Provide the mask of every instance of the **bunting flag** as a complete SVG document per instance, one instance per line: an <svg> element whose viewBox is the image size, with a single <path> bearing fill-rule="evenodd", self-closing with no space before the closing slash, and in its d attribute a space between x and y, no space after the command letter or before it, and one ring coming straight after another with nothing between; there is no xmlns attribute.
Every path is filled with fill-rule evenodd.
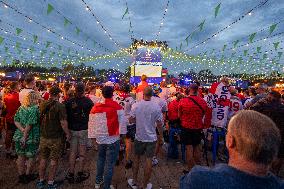
<svg viewBox="0 0 284 189"><path fill-rule="evenodd" d="M274 25L271 25L269 30L270 36L271 34L275 29L277 25L278 24L273 24Z"/></svg>
<svg viewBox="0 0 284 189"><path fill-rule="evenodd" d="M181 51L182 47L182 44L181 42L179 50L180 49Z"/></svg>
<svg viewBox="0 0 284 189"><path fill-rule="evenodd" d="M256 33L252 33L249 37L249 41L251 44L256 35Z"/></svg>
<svg viewBox="0 0 284 189"><path fill-rule="evenodd" d="M70 22L68 19L64 18L64 27L66 27Z"/></svg>
<svg viewBox="0 0 284 189"><path fill-rule="evenodd" d="M49 15L54 9L54 7L50 4L48 4L47 11L47 15Z"/></svg>
<svg viewBox="0 0 284 189"><path fill-rule="evenodd" d="M219 11L221 4L220 2L215 8L215 18L216 18L219 12Z"/></svg>
<svg viewBox="0 0 284 189"><path fill-rule="evenodd" d="M226 49L227 45L225 44L223 47L222 51L224 51Z"/></svg>
<svg viewBox="0 0 284 189"><path fill-rule="evenodd" d="M244 56L247 56L248 50L244 50Z"/></svg>
<svg viewBox="0 0 284 189"><path fill-rule="evenodd" d="M30 48L30 52L33 53L34 51L34 47L32 45Z"/></svg>
<svg viewBox="0 0 284 189"><path fill-rule="evenodd" d="M81 31L77 26L76 28L76 33L78 36Z"/></svg>
<svg viewBox="0 0 284 189"><path fill-rule="evenodd" d="M16 34L19 35L23 30L19 28L16 28Z"/></svg>
<svg viewBox="0 0 284 189"><path fill-rule="evenodd" d="M249 58L249 62L251 62L253 58L253 56L250 56Z"/></svg>
<svg viewBox="0 0 284 189"><path fill-rule="evenodd" d="M267 54L265 54L267 53L263 54L263 58L261 59L266 59L267 58Z"/></svg>
<svg viewBox="0 0 284 189"><path fill-rule="evenodd" d="M206 20L205 19L197 26L199 27L199 31L202 31L204 24Z"/></svg>
<svg viewBox="0 0 284 189"><path fill-rule="evenodd" d="M257 47L257 53L260 53L261 47Z"/></svg>
<svg viewBox="0 0 284 189"><path fill-rule="evenodd" d="M8 53L8 49L10 48L6 47L5 48L5 52Z"/></svg>
<svg viewBox="0 0 284 189"><path fill-rule="evenodd" d="M46 48L48 48L50 46L51 42L49 41L47 41L46 44Z"/></svg>
<svg viewBox="0 0 284 189"><path fill-rule="evenodd" d="M96 46L97 42L95 41L93 41L94 48Z"/></svg>
<svg viewBox="0 0 284 189"><path fill-rule="evenodd" d="M16 42L16 46L15 44L16 49L19 49L21 44L22 43Z"/></svg>
<svg viewBox="0 0 284 189"><path fill-rule="evenodd" d="M283 53L284 52L278 52L278 58L280 59Z"/></svg>
<svg viewBox="0 0 284 189"><path fill-rule="evenodd" d="M128 14L128 10L129 12L128 8L129 7L127 7L122 17L123 20L126 14Z"/></svg>
<svg viewBox="0 0 284 189"><path fill-rule="evenodd" d="M4 40L4 38L0 36L0 46L3 42Z"/></svg>
<svg viewBox="0 0 284 189"><path fill-rule="evenodd" d="M33 35L33 42L36 43L37 43L38 39L38 36L37 35Z"/></svg>
<svg viewBox="0 0 284 189"><path fill-rule="evenodd" d="M276 51L278 47L280 42L275 42L277 43L273 43L275 50Z"/></svg>
<svg viewBox="0 0 284 189"><path fill-rule="evenodd" d="M235 40L237 41L234 41L234 48L236 48L236 47L239 42L239 40Z"/></svg>
<svg viewBox="0 0 284 189"><path fill-rule="evenodd" d="M68 50L68 54L70 54L71 49L69 47Z"/></svg>
<svg viewBox="0 0 284 189"><path fill-rule="evenodd" d="M188 47L188 40L190 36L191 35L188 35L185 40Z"/></svg>

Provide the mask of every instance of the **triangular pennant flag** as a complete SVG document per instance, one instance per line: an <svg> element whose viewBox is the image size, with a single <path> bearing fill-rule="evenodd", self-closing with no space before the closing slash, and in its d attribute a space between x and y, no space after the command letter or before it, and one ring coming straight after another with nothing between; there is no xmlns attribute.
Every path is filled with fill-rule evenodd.
<svg viewBox="0 0 284 189"><path fill-rule="evenodd" d="M266 59L267 58L267 54L265 54L267 53L263 54L263 59Z"/></svg>
<svg viewBox="0 0 284 189"><path fill-rule="evenodd" d="M96 46L97 42L95 41L93 41L94 48Z"/></svg>
<svg viewBox="0 0 284 189"><path fill-rule="evenodd" d="M204 24L206 20L204 19L198 26L200 30L201 31L202 31Z"/></svg>
<svg viewBox="0 0 284 189"><path fill-rule="evenodd" d="M249 58L249 62L251 62L253 58L253 56L250 56Z"/></svg>
<svg viewBox="0 0 284 189"><path fill-rule="evenodd" d="M247 56L248 50L244 50L244 56Z"/></svg>
<svg viewBox="0 0 284 189"><path fill-rule="evenodd" d="M188 40L190 36L191 35L188 35L185 40L188 47Z"/></svg>
<svg viewBox="0 0 284 189"><path fill-rule="evenodd" d="M253 33L249 36L249 41L251 44L256 35L256 33L257 32Z"/></svg>
<svg viewBox="0 0 284 189"><path fill-rule="evenodd" d="M8 49L10 48L6 47L5 48L5 52L8 53Z"/></svg>
<svg viewBox="0 0 284 189"><path fill-rule="evenodd" d="M225 44L223 47L222 51L224 51L226 49L227 45Z"/></svg>
<svg viewBox="0 0 284 189"><path fill-rule="evenodd" d="M0 36L0 46L3 42L4 40L4 38Z"/></svg>
<svg viewBox="0 0 284 189"><path fill-rule="evenodd" d="M219 12L219 11L221 4L220 2L215 8L215 18L216 18Z"/></svg>
<svg viewBox="0 0 284 189"><path fill-rule="evenodd" d="M280 59L283 53L284 52L278 52L278 58Z"/></svg>
<svg viewBox="0 0 284 189"><path fill-rule="evenodd" d="M237 41L234 41L234 48L236 48L236 47L239 42L239 40L235 40Z"/></svg>
<svg viewBox="0 0 284 189"><path fill-rule="evenodd" d="M124 18L124 17L127 13L128 15L128 7L127 7L122 17L123 20Z"/></svg>
<svg viewBox="0 0 284 189"><path fill-rule="evenodd" d="M70 54L71 49L69 47L68 50L68 54Z"/></svg>
<svg viewBox="0 0 284 189"><path fill-rule="evenodd" d="M275 42L277 43L273 43L275 49L276 51L278 47L280 42Z"/></svg>
<svg viewBox="0 0 284 189"><path fill-rule="evenodd" d="M47 15L51 13L53 11L54 7L50 4L48 4L47 13Z"/></svg>
<svg viewBox="0 0 284 189"><path fill-rule="evenodd" d="M181 42L179 50L180 49L181 51L182 47L182 44Z"/></svg>
<svg viewBox="0 0 284 189"><path fill-rule="evenodd" d="M277 25L278 24L274 24L270 26L269 33L271 34L275 29Z"/></svg>
<svg viewBox="0 0 284 189"><path fill-rule="evenodd" d="M22 31L22 29L18 28L16 28L16 34L19 35Z"/></svg>
<svg viewBox="0 0 284 189"><path fill-rule="evenodd" d="M37 43L38 39L38 36L37 35L33 35L33 42L36 43Z"/></svg>
<svg viewBox="0 0 284 189"><path fill-rule="evenodd" d="M15 46L18 50L20 47L21 43L17 42L16 41L16 46Z"/></svg>
<svg viewBox="0 0 284 189"><path fill-rule="evenodd" d="M260 53L261 47L257 47L257 53Z"/></svg>
<svg viewBox="0 0 284 189"><path fill-rule="evenodd" d="M30 52L33 53L34 51L34 47L32 47L34 46L30 47Z"/></svg>
<svg viewBox="0 0 284 189"><path fill-rule="evenodd" d="M66 27L70 22L68 19L64 18L64 27Z"/></svg>
<svg viewBox="0 0 284 189"><path fill-rule="evenodd" d="M51 42L49 41L47 41L46 44L46 48L48 48L50 46Z"/></svg>
<svg viewBox="0 0 284 189"><path fill-rule="evenodd" d="M76 28L76 33L78 36L81 31L77 26Z"/></svg>

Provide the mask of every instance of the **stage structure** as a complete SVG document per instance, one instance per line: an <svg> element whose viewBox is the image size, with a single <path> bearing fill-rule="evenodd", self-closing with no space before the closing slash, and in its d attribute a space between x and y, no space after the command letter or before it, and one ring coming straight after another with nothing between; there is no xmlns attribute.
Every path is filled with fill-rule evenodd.
<svg viewBox="0 0 284 189"><path fill-rule="evenodd" d="M140 78L144 73L148 78L148 82L151 83L159 83L163 80L162 75L163 64L162 61L162 56L163 52L167 49L167 43L165 42L152 42L154 41L149 42L141 40L140 41L136 40L135 39L131 46L130 50L133 58L131 66L130 65L131 75L130 82L133 83L138 83L141 81Z"/></svg>

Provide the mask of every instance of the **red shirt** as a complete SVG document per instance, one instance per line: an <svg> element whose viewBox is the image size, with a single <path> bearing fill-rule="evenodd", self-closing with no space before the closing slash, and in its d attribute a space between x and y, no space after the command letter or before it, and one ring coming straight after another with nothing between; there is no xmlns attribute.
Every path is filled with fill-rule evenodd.
<svg viewBox="0 0 284 189"><path fill-rule="evenodd" d="M142 80L141 85L138 86L136 90L136 93L143 92L144 90L148 85L149 84L145 81L143 81Z"/></svg>
<svg viewBox="0 0 284 189"><path fill-rule="evenodd" d="M13 92L6 94L4 97L4 101L6 108L6 113L5 117L7 122L10 123L14 123L14 117L18 109L21 105L19 99L19 93L17 92Z"/></svg>
<svg viewBox="0 0 284 189"><path fill-rule="evenodd" d="M179 118L178 115L178 109L179 103L176 99L172 101L171 101L168 106L168 119L171 121L177 120Z"/></svg>
<svg viewBox="0 0 284 189"><path fill-rule="evenodd" d="M184 98L180 100L179 107L179 114L181 122L181 126L185 128L192 129L198 129L209 128L211 124L211 121L212 113L211 109L207 106L206 101L198 96L189 96L191 97ZM204 123L203 120L203 112L192 100L188 99L191 98L195 100L202 108L204 110L205 116Z"/></svg>

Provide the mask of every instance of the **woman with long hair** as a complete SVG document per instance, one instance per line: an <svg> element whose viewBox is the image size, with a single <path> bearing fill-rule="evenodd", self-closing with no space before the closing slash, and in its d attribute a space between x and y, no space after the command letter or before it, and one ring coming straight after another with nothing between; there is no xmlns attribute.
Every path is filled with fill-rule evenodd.
<svg viewBox="0 0 284 189"><path fill-rule="evenodd" d="M39 144L40 124L40 114L38 105L39 95L35 91L31 91L25 96L22 104L18 110L14 118L15 124L17 128L13 138L15 142L15 146L16 152L18 156L17 164L19 176L19 183L27 184L31 181L36 179L36 175L32 173L32 169L34 164L34 160L37 153Z"/></svg>

